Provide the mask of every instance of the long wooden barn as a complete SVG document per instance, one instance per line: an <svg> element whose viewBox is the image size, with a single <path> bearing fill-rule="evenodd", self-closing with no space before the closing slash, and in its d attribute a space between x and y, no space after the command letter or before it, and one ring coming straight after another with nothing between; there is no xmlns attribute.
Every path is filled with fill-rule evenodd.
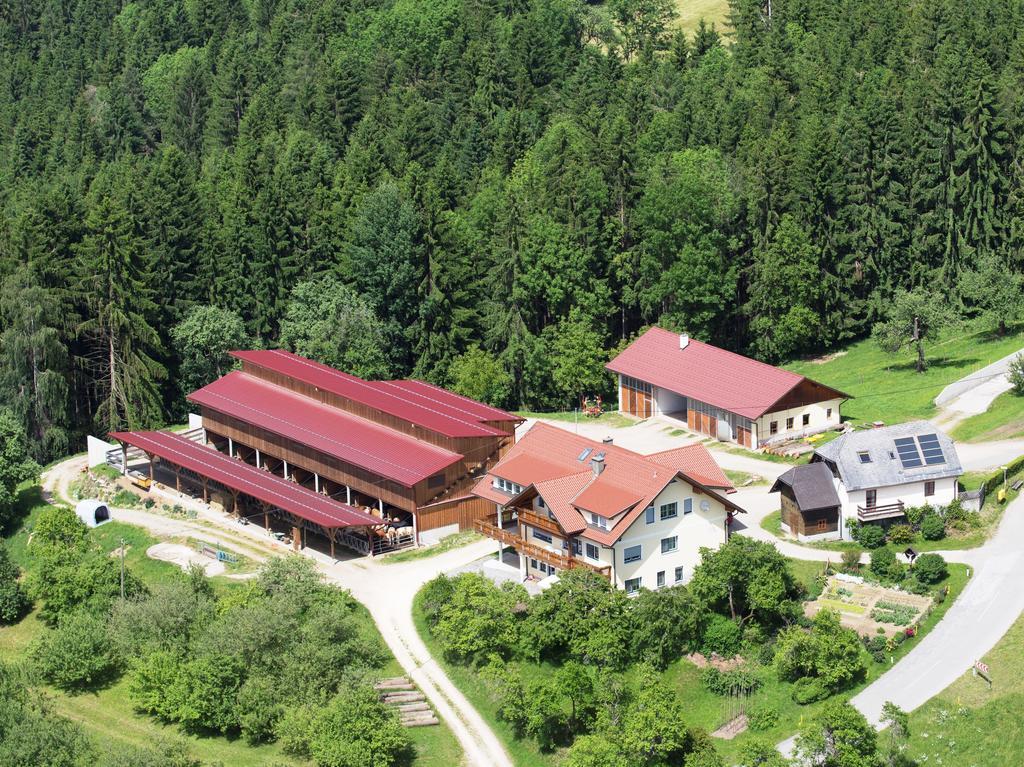
<svg viewBox="0 0 1024 767"><path fill-rule="evenodd" d="M304 485L355 506L370 509L387 516L402 512L409 514L418 533L450 525L468 529L487 509L470 491L476 480L512 446L519 417L420 381L367 381L283 350L234 352L243 366L187 397L200 408L206 439L221 450L292 478Z"/></svg>
<svg viewBox="0 0 1024 767"><path fill-rule="evenodd" d="M471 494L472 487L513 445L519 417L418 380L368 381L283 350L233 351L242 367L187 396L200 411L205 442L225 455L275 475L396 527L411 528L416 541L425 530L468 529L488 511L489 503Z"/></svg>

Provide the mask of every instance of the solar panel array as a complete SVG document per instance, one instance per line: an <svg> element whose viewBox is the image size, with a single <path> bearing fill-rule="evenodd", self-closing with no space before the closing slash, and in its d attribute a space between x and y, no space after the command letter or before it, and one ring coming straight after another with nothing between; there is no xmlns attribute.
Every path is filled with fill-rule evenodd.
<svg viewBox="0 0 1024 767"><path fill-rule="evenodd" d="M939 441L936 434L924 434L916 438L910 437L898 438L894 440L903 468L907 469L920 467L926 465L933 465L944 464L946 460Z"/></svg>
<svg viewBox="0 0 1024 767"><path fill-rule="evenodd" d="M926 465L936 465L945 463L946 461L940 444L937 435L933 434L927 434L918 436L918 440Z"/></svg>
<svg viewBox="0 0 1024 767"><path fill-rule="evenodd" d="M923 462L919 452L917 444L914 438L910 437L894 439L895 443L903 468L908 469L922 466Z"/></svg>

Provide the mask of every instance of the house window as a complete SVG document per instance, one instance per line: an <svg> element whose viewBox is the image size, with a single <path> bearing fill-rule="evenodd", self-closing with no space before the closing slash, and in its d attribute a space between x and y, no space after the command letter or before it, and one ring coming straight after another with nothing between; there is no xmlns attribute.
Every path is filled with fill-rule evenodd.
<svg viewBox="0 0 1024 767"><path fill-rule="evenodd" d="M591 512L591 521L593 525L601 529L607 529L607 519L601 516Z"/></svg>
<svg viewBox="0 0 1024 767"><path fill-rule="evenodd" d="M675 583L682 583L684 576L684 568L681 566L675 567L674 576Z"/></svg>
<svg viewBox="0 0 1024 767"><path fill-rule="evenodd" d="M537 506L542 509L545 509L546 507L544 500L540 497L538 495L537 502Z"/></svg>
<svg viewBox="0 0 1024 767"><path fill-rule="evenodd" d="M817 527L818 531L826 531L827 525L827 520L823 518L817 521Z"/></svg>
<svg viewBox="0 0 1024 767"><path fill-rule="evenodd" d="M868 451L862 451L858 453L858 457L861 464L867 464L873 462Z"/></svg>
<svg viewBox="0 0 1024 767"><path fill-rule="evenodd" d="M831 419L833 410L830 406L826 411L826 417L827 419Z"/></svg>
<svg viewBox="0 0 1024 767"><path fill-rule="evenodd" d="M684 500L684 515L692 513L693 509L693 498L688 498Z"/></svg>
<svg viewBox="0 0 1024 767"><path fill-rule="evenodd" d="M651 524L655 522L655 509L652 505L645 510L645 514L646 524Z"/></svg>
<svg viewBox="0 0 1024 767"><path fill-rule="evenodd" d="M441 474L436 474L429 477L427 483L428 488L432 488L443 487L445 483L445 476L442 472Z"/></svg>
<svg viewBox="0 0 1024 767"><path fill-rule="evenodd" d="M866 500L866 508L873 508L876 506L877 498L877 492L875 489L866 490L865 496Z"/></svg>
<svg viewBox="0 0 1024 767"><path fill-rule="evenodd" d="M573 547L573 552L574 556L579 556L582 552L582 546L581 542L577 539L573 539L572 543Z"/></svg>
<svg viewBox="0 0 1024 767"><path fill-rule="evenodd" d="M551 535L541 531L536 528L532 528L532 533L533 537L549 544L551 544L553 539Z"/></svg>
<svg viewBox="0 0 1024 767"><path fill-rule="evenodd" d="M786 429L788 430L792 430L794 426L794 418L789 416L786 420Z"/></svg>
<svg viewBox="0 0 1024 767"><path fill-rule="evenodd" d="M810 424L810 414L806 413L802 415L802 425L806 427Z"/></svg>
<svg viewBox="0 0 1024 767"><path fill-rule="evenodd" d="M660 506L660 516L661 520L665 520L677 517L678 511L678 505L675 501L670 503Z"/></svg>
<svg viewBox="0 0 1024 767"><path fill-rule="evenodd" d="M666 575L665 571L658 571L656 576L657 588L663 588L666 584Z"/></svg>
<svg viewBox="0 0 1024 767"><path fill-rule="evenodd" d="M924 485L924 493L925 497L930 497L935 495L935 481L926 481Z"/></svg>
<svg viewBox="0 0 1024 767"><path fill-rule="evenodd" d="M534 569L539 569L537 560L531 557L530 561L531 567Z"/></svg>
<svg viewBox="0 0 1024 767"><path fill-rule="evenodd" d="M599 549L597 545L590 543L586 543L586 556L591 559L596 560L600 559L599 553Z"/></svg>
<svg viewBox="0 0 1024 767"><path fill-rule="evenodd" d="M770 435L775 435L778 431L778 421L771 421L769 425L769 429Z"/></svg>
<svg viewBox="0 0 1024 767"><path fill-rule="evenodd" d="M642 547L639 545L624 548L624 563L632 563L640 560L642 556Z"/></svg>
<svg viewBox="0 0 1024 767"><path fill-rule="evenodd" d="M677 544L677 536L673 536L661 539L661 552L662 554L676 551L678 547Z"/></svg>
<svg viewBox="0 0 1024 767"><path fill-rule="evenodd" d="M636 593L641 588L642 578L638 577L637 578L627 579L625 582L625 590L627 594Z"/></svg>

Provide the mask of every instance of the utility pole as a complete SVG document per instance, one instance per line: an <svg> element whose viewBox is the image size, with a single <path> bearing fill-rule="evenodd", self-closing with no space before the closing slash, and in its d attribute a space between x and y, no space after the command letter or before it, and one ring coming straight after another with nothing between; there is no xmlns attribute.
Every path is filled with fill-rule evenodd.
<svg viewBox="0 0 1024 767"><path fill-rule="evenodd" d="M125 597L124 576L125 573L124 568L125 541L122 537L120 540L120 596L123 601Z"/></svg>

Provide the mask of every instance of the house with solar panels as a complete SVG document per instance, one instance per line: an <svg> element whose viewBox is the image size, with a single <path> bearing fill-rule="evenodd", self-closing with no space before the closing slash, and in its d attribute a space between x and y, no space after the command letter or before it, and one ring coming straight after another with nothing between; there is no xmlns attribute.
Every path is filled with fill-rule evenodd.
<svg viewBox="0 0 1024 767"><path fill-rule="evenodd" d="M904 519L906 508L927 505L945 507L958 497L958 482L962 469L953 441L928 421L915 422L846 433L815 450L810 465L797 467L783 474L772 489L782 494L784 523L789 531L803 538L845 537L846 521L853 519L863 523L878 522L885 524ZM814 464L823 464L830 474L834 493L830 493L824 481L826 474Z"/></svg>

